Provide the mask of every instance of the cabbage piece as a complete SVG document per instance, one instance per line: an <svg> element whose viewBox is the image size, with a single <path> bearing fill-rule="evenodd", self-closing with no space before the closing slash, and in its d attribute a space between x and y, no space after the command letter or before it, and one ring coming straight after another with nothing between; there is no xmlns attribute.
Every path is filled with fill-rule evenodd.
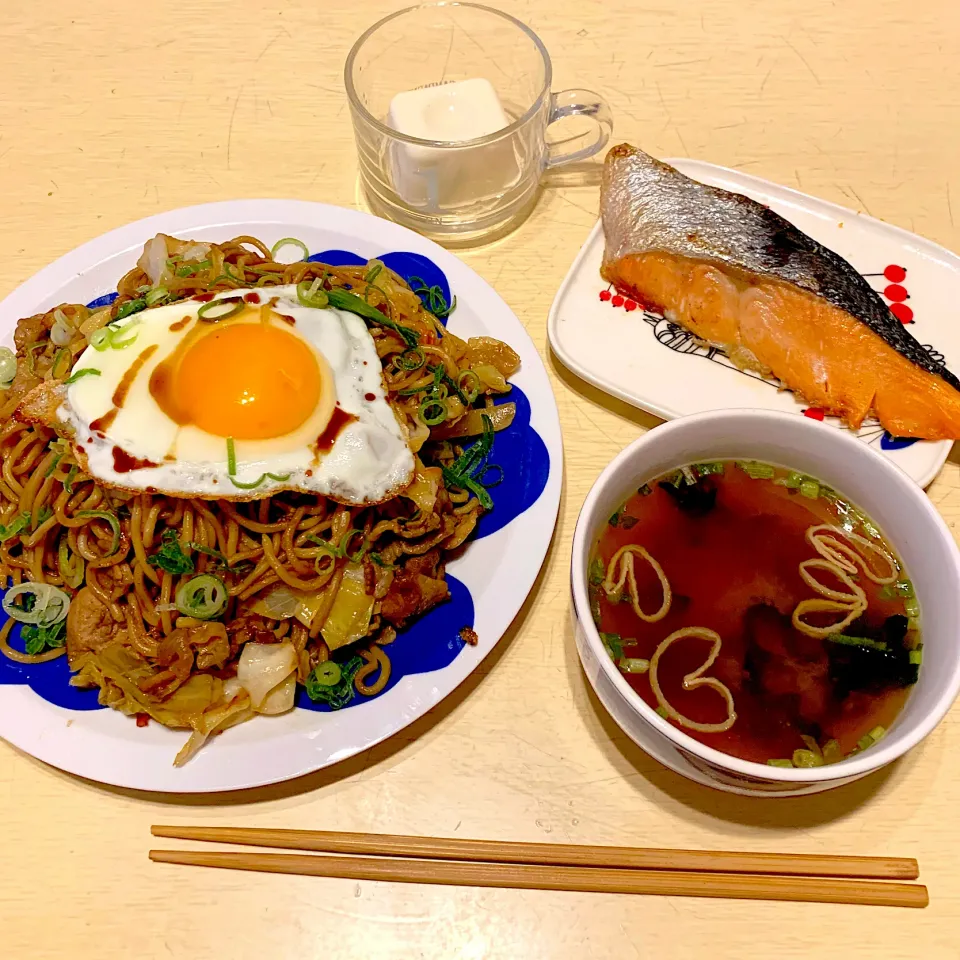
<svg viewBox="0 0 960 960"><path fill-rule="evenodd" d="M117 640L103 647L99 653L87 655L81 671L71 682L79 686L97 685L101 688L100 701L128 715L145 713L163 725L174 728L193 727L203 713L222 698L223 681L207 674L193 674L166 699L158 701L140 690L137 682L150 678L160 671L135 654Z"/></svg>
<svg viewBox="0 0 960 960"><path fill-rule="evenodd" d="M302 591L283 586L272 591L253 605L252 612L274 619L284 619L295 618L305 626L309 628L324 599L324 591Z"/></svg>
<svg viewBox="0 0 960 960"><path fill-rule="evenodd" d="M479 366L493 366L505 379L510 377L520 368L520 357L509 345L496 339L488 337L472 337L467 342L465 356L467 364L479 374Z"/></svg>
<svg viewBox="0 0 960 960"><path fill-rule="evenodd" d="M294 705L297 681L297 675L295 670L269 692L264 698L257 713L268 715L277 715L289 711Z"/></svg>
<svg viewBox="0 0 960 960"><path fill-rule="evenodd" d="M401 495L414 502L424 515L433 514L438 493L442 480L442 470L438 467L425 467L417 456L415 460L415 471L413 480Z"/></svg>
<svg viewBox="0 0 960 960"><path fill-rule="evenodd" d="M241 695L206 711L197 720L193 732L174 760L174 766L182 766L196 754L209 737L229 727L250 719L255 715L251 708L249 698L243 691Z"/></svg>
<svg viewBox="0 0 960 960"><path fill-rule="evenodd" d="M363 564L350 562L344 569L341 584L321 631L322 636L328 647L332 651L356 641L367 635L375 599L366 592Z"/></svg>
<svg viewBox="0 0 960 960"><path fill-rule="evenodd" d="M260 711L268 694L296 671L297 663L296 651L292 643L267 644L248 642L243 649L237 669L237 678L249 696L252 708L256 711Z"/></svg>
<svg viewBox="0 0 960 960"><path fill-rule="evenodd" d="M482 415L489 416L495 433L501 431L511 426L516 414L516 404L512 402L507 402L488 408L476 408L471 410L458 421L432 428L431 437L436 440L440 440L482 435L484 430Z"/></svg>

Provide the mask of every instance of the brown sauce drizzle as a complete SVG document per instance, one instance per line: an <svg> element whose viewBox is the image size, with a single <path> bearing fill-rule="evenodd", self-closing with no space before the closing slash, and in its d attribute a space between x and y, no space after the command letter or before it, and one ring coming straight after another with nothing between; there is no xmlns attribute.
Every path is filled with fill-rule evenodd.
<svg viewBox="0 0 960 960"><path fill-rule="evenodd" d="M90 426L92 430L103 435L114 422L119 411L117 407L113 407L103 415L91 422Z"/></svg>
<svg viewBox="0 0 960 960"><path fill-rule="evenodd" d="M295 317L281 313L275 312L275 316L286 323L291 326L295 326L296 322Z"/></svg>
<svg viewBox="0 0 960 960"><path fill-rule="evenodd" d="M259 294L255 292L250 292L245 294L243 298L247 303L257 304L261 303Z"/></svg>
<svg viewBox="0 0 960 960"><path fill-rule="evenodd" d="M114 445L112 449L113 461L114 469L116 473L127 473L135 470L156 467L160 465L147 459L136 458L118 446Z"/></svg>
<svg viewBox="0 0 960 960"><path fill-rule="evenodd" d="M313 447L316 453L327 452L331 450L340 434L349 424L358 420L356 415L347 413L338 406L333 410L329 421L325 429L318 437Z"/></svg>
<svg viewBox="0 0 960 960"><path fill-rule="evenodd" d="M124 374L112 397L112 401L115 407L122 408L133 383L143 366L158 348L158 344L152 344L142 351Z"/></svg>
<svg viewBox="0 0 960 960"><path fill-rule="evenodd" d="M189 324L194 317L187 315L180 320L176 321L170 325L169 330L173 332L179 331Z"/></svg>
<svg viewBox="0 0 960 960"><path fill-rule="evenodd" d="M367 402L373 402L376 398L375 394L371 392L366 392L364 397Z"/></svg>

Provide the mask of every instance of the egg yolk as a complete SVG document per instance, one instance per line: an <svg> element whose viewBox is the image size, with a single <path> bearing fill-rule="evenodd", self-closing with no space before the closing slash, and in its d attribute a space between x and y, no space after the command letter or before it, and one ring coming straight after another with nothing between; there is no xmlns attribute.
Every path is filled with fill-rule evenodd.
<svg viewBox="0 0 960 960"><path fill-rule="evenodd" d="M331 377L323 378L316 354L302 339L274 325L263 323L232 323L219 326L193 342L180 359L172 383L181 420L215 435L248 440L280 437L300 427L314 412L326 394L331 394L329 406L333 407Z"/></svg>

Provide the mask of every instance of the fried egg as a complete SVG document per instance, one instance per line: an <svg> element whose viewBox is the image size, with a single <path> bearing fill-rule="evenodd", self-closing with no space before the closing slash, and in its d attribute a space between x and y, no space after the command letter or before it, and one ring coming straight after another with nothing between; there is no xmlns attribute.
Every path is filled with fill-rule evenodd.
<svg viewBox="0 0 960 960"><path fill-rule="evenodd" d="M89 345L75 363L57 419L66 425L86 471L105 482L122 488L210 498L251 499L286 490L323 494L348 504L381 503L409 485L415 463L403 430L384 394L381 363L371 334L359 316L332 308L316 309L300 304L293 286L240 290L154 307L114 323L97 346Z"/></svg>

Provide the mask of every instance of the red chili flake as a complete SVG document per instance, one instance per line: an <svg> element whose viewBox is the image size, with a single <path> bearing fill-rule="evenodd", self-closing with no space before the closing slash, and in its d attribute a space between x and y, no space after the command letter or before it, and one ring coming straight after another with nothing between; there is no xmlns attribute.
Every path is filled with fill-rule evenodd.
<svg viewBox="0 0 960 960"><path fill-rule="evenodd" d="M904 325L913 323L914 312L909 306L903 303L896 302L890 305L890 309L894 316Z"/></svg>
<svg viewBox="0 0 960 960"><path fill-rule="evenodd" d="M149 725L150 719L149 715L144 713L136 713L136 725L141 728Z"/></svg>
<svg viewBox="0 0 960 960"><path fill-rule="evenodd" d="M600 300L605 302L610 300L612 296L611 290L606 289L599 292L599 296Z"/></svg>
<svg viewBox="0 0 960 960"><path fill-rule="evenodd" d="M804 416L817 421L823 421L825 414L823 410L818 408L807 408L802 411Z"/></svg>
<svg viewBox="0 0 960 960"><path fill-rule="evenodd" d="M898 284L891 284L886 287L883 292L884 296L889 300L895 302L900 302L905 301L908 297L907 289Z"/></svg>
<svg viewBox="0 0 960 960"><path fill-rule="evenodd" d="M906 276L906 270L904 267L897 265L888 265L883 272L884 278L893 283L902 283Z"/></svg>
<svg viewBox="0 0 960 960"><path fill-rule="evenodd" d="M634 311L638 306L637 302L631 299L627 299L624 304L624 309L629 312Z"/></svg>
<svg viewBox="0 0 960 960"><path fill-rule="evenodd" d="M613 296L611 302L614 307L621 307L624 303L624 297L618 294Z"/></svg>

